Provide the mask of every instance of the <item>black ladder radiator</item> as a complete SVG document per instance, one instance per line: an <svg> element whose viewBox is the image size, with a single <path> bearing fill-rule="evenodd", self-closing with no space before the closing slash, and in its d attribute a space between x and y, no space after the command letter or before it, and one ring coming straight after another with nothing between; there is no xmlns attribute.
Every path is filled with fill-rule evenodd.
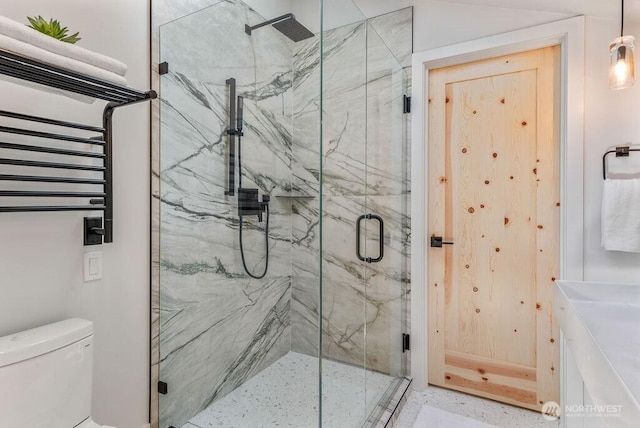
<svg viewBox="0 0 640 428"><path fill-rule="evenodd" d="M155 91L144 92L118 85L8 52L0 49L0 74L45 86L107 101L103 111L101 127L2 110L0 97L0 182L0 213L74 211L103 211L105 244L113 241L113 112L120 107L157 98ZM20 203L25 198L58 202L37 205Z"/></svg>

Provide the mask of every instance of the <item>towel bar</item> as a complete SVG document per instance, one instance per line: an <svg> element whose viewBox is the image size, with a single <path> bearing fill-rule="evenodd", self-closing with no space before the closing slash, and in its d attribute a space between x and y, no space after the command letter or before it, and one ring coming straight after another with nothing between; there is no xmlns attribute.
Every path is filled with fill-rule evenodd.
<svg viewBox="0 0 640 428"><path fill-rule="evenodd" d="M0 116L17 120L21 123L36 123L93 133L87 136L67 135L62 133L37 131L23 126L0 126L0 132L4 135L18 135L39 140L37 144L8 141L0 141L0 149L21 153L39 153L43 156L52 155L85 158L98 163L62 163L55 161L0 157L0 165L9 165L13 168L50 168L68 171L82 171L86 174L99 174L101 177L89 176L85 177L67 176L28 175L17 173L0 173L0 182L60 183L65 184L100 186L91 190L0 189L0 197L18 198L25 197L70 198L90 198L87 205L54 205L32 206L26 205L0 206L0 213L71 211L104 211L104 243L113 242L113 183L112 162L113 114L116 109L128 105L157 98L156 92L151 90L145 92L112 83L0 49L0 74L62 90L107 101L103 111L102 126L89 125L1 110ZM48 146L56 141L87 145L87 151L74 148ZM101 151L95 152L92 148L101 147Z"/></svg>
<svg viewBox="0 0 640 428"><path fill-rule="evenodd" d="M0 140L0 148L3 149L25 151L30 151L44 153L55 154L69 156L75 156L97 158L103 158L107 156L103 153L85 152L75 150L61 149L41 146L27 145L11 143L1 142Z"/></svg>
<svg viewBox="0 0 640 428"><path fill-rule="evenodd" d="M604 153L602 160L603 179L607 179L607 173L606 175L607 170L606 165L607 167L606 159L609 154L615 153L615 157L628 157L631 152L640 152L640 149L633 149L628 146L619 146L614 150L610 150Z"/></svg>
<svg viewBox="0 0 640 428"><path fill-rule="evenodd" d="M59 177L37 176L16 175L4 174L0 174L0 181L32 182L59 183L86 184L103 185L107 182L103 179L91 179L67 177Z"/></svg>
<svg viewBox="0 0 640 428"><path fill-rule="evenodd" d="M108 101L123 103L140 100L144 100L157 97L154 91L143 92L116 84L67 69L42 62L31 58L27 58L8 51L0 50L0 72L9 76L60 89Z"/></svg>
<svg viewBox="0 0 640 428"><path fill-rule="evenodd" d="M0 110L0 116L5 117L24 120L52 125L89 131L96 132L103 134L105 130L104 128L69 122L44 118L12 112Z"/></svg>

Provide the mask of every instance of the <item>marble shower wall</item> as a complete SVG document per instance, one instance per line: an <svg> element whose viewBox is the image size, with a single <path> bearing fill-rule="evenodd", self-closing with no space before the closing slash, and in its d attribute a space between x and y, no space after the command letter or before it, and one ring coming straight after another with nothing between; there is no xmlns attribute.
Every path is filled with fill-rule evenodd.
<svg viewBox="0 0 640 428"><path fill-rule="evenodd" d="M400 353L401 334L405 331L408 304L402 301L409 296L410 200L409 125L402 113L402 99L410 90L410 73L412 46L412 9L408 8L368 20L327 31L324 38L323 151L320 160L317 143L320 139L320 131L314 119L319 114L320 96L317 92L320 68L318 61L319 37L296 44L294 58L294 123L292 156L293 188L304 194L319 196L318 170L322 161L324 185L322 207L323 225L322 302L323 356L398 376L404 374L405 356ZM292 350L318 356L319 264L320 235L318 229L319 204L315 200L295 199L292 208L292 233L293 263L291 316ZM365 264L355 257L355 225L358 215L375 212L385 220L384 259L379 264ZM370 221L365 226L367 256L377 257L377 223Z"/></svg>
<svg viewBox="0 0 640 428"><path fill-rule="evenodd" d="M243 25L259 23L264 19L239 0L195 0L188 3L154 0L154 25L167 22L154 36L152 65L167 60L170 73L153 80L163 99L160 111L154 111L153 194L152 392L158 379L169 383L169 395L152 395L152 426L179 426L213 401L227 394L292 349L318 356L319 266L319 118L320 96L318 36L295 44L268 26L247 37ZM402 312L401 298L409 291L408 264L409 233L408 138L402 140L400 108L401 96L397 61L407 70L411 66L412 10L406 9L328 32L326 36L323 163L325 183L323 207L324 225L324 354L328 358L362 365L365 353L364 330L367 326L367 368L397 375L401 374L395 341L399 341ZM250 280L244 273L240 259L235 198L226 198L226 145L222 133L226 128L228 99L225 79L236 77L239 95L245 95L245 136L243 140L243 187L255 187L271 195L270 270L264 280ZM385 220L385 260L377 266L364 266L354 256L354 222L366 203L369 212L379 213ZM246 256L252 269L260 272L264 262L263 224L252 221L244 227ZM374 242L368 242L366 251L375 257ZM278 198L274 195L309 196L316 198ZM368 231L369 241L378 239ZM390 60L389 49L398 60Z"/></svg>
<svg viewBox="0 0 640 428"><path fill-rule="evenodd" d="M265 20L241 1L220 1L208 8L160 27L160 61L169 62L169 73L161 77L160 238L160 380L168 383L170 394L160 396L159 410L160 426L181 426L215 400L225 395L290 351L291 253L291 203L289 199L272 197L269 230L269 269L265 279L250 279L243 271L238 242L239 225L236 197L225 196L227 180L226 138L228 95L225 79L236 78L238 95L244 96L245 135L242 141L243 187L259 188L261 193L273 195L288 193L291 187L292 119L292 42L271 27L262 28L251 36L245 35L244 24L254 25ZM264 222L244 218L244 246L248 267L260 273L265 263Z"/></svg>

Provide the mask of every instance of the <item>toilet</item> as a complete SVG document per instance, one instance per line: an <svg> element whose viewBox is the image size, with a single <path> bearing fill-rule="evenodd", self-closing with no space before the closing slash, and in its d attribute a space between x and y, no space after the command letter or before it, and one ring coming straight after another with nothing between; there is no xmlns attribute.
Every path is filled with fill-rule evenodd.
<svg viewBox="0 0 640 428"><path fill-rule="evenodd" d="M0 338L0 426L10 428L113 428L97 424L91 418L93 343L93 323L82 319L74 318L6 336Z"/></svg>

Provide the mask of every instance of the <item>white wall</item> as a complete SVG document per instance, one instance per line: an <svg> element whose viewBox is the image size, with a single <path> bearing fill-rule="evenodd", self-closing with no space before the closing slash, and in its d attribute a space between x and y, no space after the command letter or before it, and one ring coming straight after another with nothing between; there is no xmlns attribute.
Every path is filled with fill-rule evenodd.
<svg viewBox="0 0 640 428"><path fill-rule="evenodd" d="M129 106L115 113L114 164L115 211L114 242L98 248L104 252L104 280L84 284L82 277L83 252L95 251L97 247L82 247L82 220L86 213L54 213L0 214L0 335L71 317L81 317L94 321L95 329L93 416L98 422L124 428L131 427L139 428L148 422L149 323L149 105ZM132 86L143 89L149 87L149 0L2 0L0 14L24 23L28 14L57 18L73 29L81 32L81 46L119 59L129 65L128 80ZM100 125L103 101L90 106L0 81L0 109L10 110L91 124Z"/></svg>
<svg viewBox="0 0 640 428"><path fill-rule="evenodd" d="M610 20L591 18L587 20L586 32L585 113L585 279L596 281L640 283L640 255L627 253L605 252L600 246L600 210L602 185L601 160L603 152L612 145L622 145L627 142L640 144L640 127L638 120L640 113L640 84L621 91L609 91L608 86L608 45L619 31L619 24ZM640 25L625 25L626 33L640 35Z"/></svg>
<svg viewBox="0 0 640 428"><path fill-rule="evenodd" d="M602 181L601 156L609 147L629 142L640 144L640 82L633 87L622 91L609 91L608 86L608 45L619 33L620 3L616 1L604 2L597 0L542 0L535 3L536 11L498 7L491 7L468 3L505 4L509 2L498 0L463 0L459 2L452 2L425 0L401 0L392 3L384 0L354 0L365 16L373 16L403 7L414 6L414 52L461 42L552 21L579 14L586 14L585 121L585 203L584 208L585 264L585 280L598 281L640 283L640 255L602 251L600 244L600 212ZM634 34L640 38L640 2L630 0L625 18L625 34ZM300 0L314 3L314 0ZM527 2L518 2L522 6Z"/></svg>

